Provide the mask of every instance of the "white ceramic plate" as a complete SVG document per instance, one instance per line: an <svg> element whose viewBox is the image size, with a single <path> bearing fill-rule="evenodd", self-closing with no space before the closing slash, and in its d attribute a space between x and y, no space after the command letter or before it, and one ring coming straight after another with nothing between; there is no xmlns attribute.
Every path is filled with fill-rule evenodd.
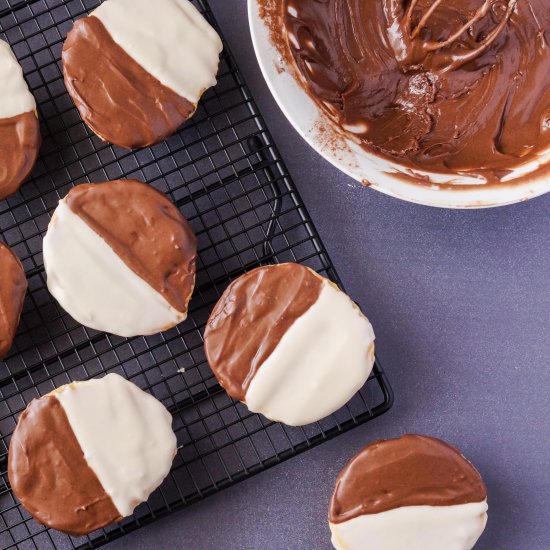
<svg viewBox="0 0 550 550"><path fill-rule="evenodd" d="M440 187L435 184L420 184L406 181L395 175L403 171L402 167L368 152L336 129L327 115L321 110L298 82L298 76L293 67L288 67L280 54L271 42L269 30L260 16L259 0L248 0L249 20L255 51L263 74L272 93L288 120L306 141L322 156L342 171L358 181L388 195L419 204L450 208L482 208L499 206L524 201L550 191L550 177L535 177L515 183L496 186L484 186L471 177L469 181L461 179L461 186L456 188ZM430 173L430 180L442 183L449 182L449 176ZM416 171L416 175L422 177L423 173Z"/></svg>

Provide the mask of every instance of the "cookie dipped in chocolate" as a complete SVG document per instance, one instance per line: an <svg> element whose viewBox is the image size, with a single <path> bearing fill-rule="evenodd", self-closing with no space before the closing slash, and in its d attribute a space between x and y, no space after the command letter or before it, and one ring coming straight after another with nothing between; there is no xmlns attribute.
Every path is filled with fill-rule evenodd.
<svg viewBox="0 0 550 550"><path fill-rule="evenodd" d="M222 44L217 33L189 0L105 0L88 17L78 20L67 36L62 55L65 83L84 121L103 139L126 148L149 146L165 139L193 114L204 91L215 84Z"/></svg>
<svg viewBox="0 0 550 550"><path fill-rule="evenodd" d="M102 139L126 148L145 147L163 140L175 132L178 127L194 113L196 107L186 99L178 95L148 73L129 56L111 37L99 19L92 16L77 21L67 37L62 55L65 84L83 119Z"/></svg>
<svg viewBox="0 0 550 550"><path fill-rule="evenodd" d="M116 180L99 184L82 184L71 190L67 196L66 201L71 210L83 220L108 244L130 269L164 297L173 308L186 313L188 302L194 288L197 247L196 238L189 224L173 203L164 195L152 187L136 180Z"/></svg>
<svg viewBox="0 0 550 550"><path fill-rule="evenodd" d="M406 506L451 506L485 501L487 494L486 488L477 470L453 447L435 438L417 435L405 435L396 439L378 441L368 446L351 460L337 479L329 511L329 522L334 523L342 523L361 515L374 514Z"/></svg>
<svg viewBox="0 0 550 550"><path fill-rule="evenodd" d="M28 512L43 525L71 534L81 536L131 515L137 506L148 499L149 495L159 486L168 474L177 451L177 440L172 428L172 416L158 400L118 374L110 373L104 377L69 383L38 399L32 400L20 416L10 441L8 461L8 476L14 493Z"/></svg>
<svg viewBox="0 0 550 550"><path fill-rule="evenodd" d="M11 347L18 326L27 288L27 282L23 266L17 257L9 247L0 242L0 272L2 275L0 281L0 361L4 358Z"/></svg>
<svg viewBox="0 0 550 550"><path fill-rule="evenodd" d="M82 536L123 518L88 464L61 404L55 396L45 396L32 401L20 417L10 442L8 462L8 474L13 491L24 507L36 520L45 525L75 536Z"/></svg>
<svg viewBox="0 0 550 550"><path fill-rule="evenodd" d="M289 263L263 267L245 274L230 284L211 313L205 332L205 349L208 360L222 386L235 398L244 401L251 382L260 367L273 352L281 339L297 319L301 317L318 299L322 286L322 279L305 266Z"/></svg>
<svg viewBox="0 0 550 550"><path fill-rule="evenodd" d="M230 396L245 403L250 411L263 414L267 418L295 426L306 425L326 417L342 407L364 385L372 370L374 362L374 332L370 323L353 301L333 283L307 267L292 262L259 267L243 275L231 283L215 306L206 327L204 338L206 356L214 374Z"/></svg>
<svg viewBox="0 0 550 550"><path fill-rule="evenodd" d="M186 219L167 197L152 187L135 180L117 180L98 184L85 184L75 187L59 203L53 215L43 242L43 253L48 289L66 311L81 324L94 329L126 337L155 334L169 329L186 319L188 304L194 287L197 247L196 238Z"/></svg>
<svg viewBox="0 0 550 550"><path fill-rule="evenodd" d="M0 199L3 199L15 193L30 174L35 164L41 143L41 138L38 119L34 112L27 112L10 118L0 119Z"/></svg>
<svg viewBox="0 0 550 550"><path fill-rule="evenodd" d="M281 15L287 30L289 45L306 88L318 103L347 133L352 134L369 150L410 168L449 174L480 175L490 182L498 182L502 174L536 159L550 147L550 12L545 0L449 0L433 2L429 0L384 0L369 2L358 0L284 0Z"/></svg>
<svg viewBox="0 0 550 550"><path fill-rule="evenodd" d="M34 97L30 92L23 76L22 70L9 45L0 39L0 200L5 198L16 192L29 175L35 164L41 143L41 138Z"/></svg>

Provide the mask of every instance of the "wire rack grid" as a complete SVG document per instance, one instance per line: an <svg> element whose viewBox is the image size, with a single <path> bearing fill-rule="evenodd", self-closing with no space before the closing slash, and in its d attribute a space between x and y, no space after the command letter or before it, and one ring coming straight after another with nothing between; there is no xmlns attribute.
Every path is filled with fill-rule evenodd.
<svg viewBox="0 0 550 550"><path fill-rule="evenodd" d="M21 64L37 101L44 141L34 173L17 194L0 203L0 237L18 253L28 274L29 290L20 327L13 349L0 368L0 548L36 549L97 547L168 513L203 498L331 438L388 410L392 402L391 388L378 362L367 384L346 407L325 420L303 428L290 428L250 413L245 406L230 399L219 386L204 357L202 333L210 311L229 282L247 270L264 264L292 261L302 263L339 283L336 273L225 43L217 86L205 95L194 118L168 141L143 150L126 151L102 142L85 127L63 85L60 63L62 43L73 22L99 4L99 0L0 0L0 37L9 42ZM12 494L6 472L9 441L19 415L30 401L69 381L88 379L109 372L118 372L161 400L173 414L179 449L171 474L149 500L121 523L78 539L39 526L23 509ZM126 339L85 329L64 313L47 292L41 250L43 236L57 203L75 183L101 181L125 177L139 178L169 195L190 222L198 237L199 255L196 289L187 321L168 332L151 337ZM196 5L219 32L218 27L205 1L195 0Z"/></svg>

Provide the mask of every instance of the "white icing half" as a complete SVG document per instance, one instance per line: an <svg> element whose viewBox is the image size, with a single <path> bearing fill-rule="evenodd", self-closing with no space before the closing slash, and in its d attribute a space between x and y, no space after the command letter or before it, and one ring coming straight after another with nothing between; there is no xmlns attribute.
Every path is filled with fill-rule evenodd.
<svg viewBox="0 0 550 550"><path fill-rule="evenodd" d="M73 318L87 327L125 337L154 334L173 326L185 319L186 315L173 308L163 296L130 269L105 241L77 215L70 208L63 199L55 212L43 242L43 253L49 291Z"/></svg>
<svg viewBox="0 0 550 550"><path fill-rule="evenodd" d="M296 426L312 423L325 417L342 407L365 383L372 369L374 360L374 333L371 325L347 295L325 280L317 301L299 318L289 328L271 354L258 369L247 390L245 401L250 411L261 413L268 418Z"/></svg>
<svg viewBox="0 0 550 550"><path fill-rule="evenodd" d="M0 39L0 118L9 118L29 112L36 111L36 104L33 96L30 92L23 76L23 71L9 45Z"/></svg>
<svg viewBox="0 0 550 550"><path fill-rule="evenodd" d="M88 464L122 516L130 516L137 505L147 500L152 491L158 487L169 473L177 448L176 437L171 427L172 417L163 405L152 396L117 374L110 374L102 378L67 385L54 394L61 404Z"/></svg>
<svg viewBox="0 0 550 550"><path fill-rule="evenodd" d="M330 524L333 546L338 550L468 550L472 549L484 530L487 520L487 501L449 506L408 506L370 515L363 515L342 523Z"/></svg>
<svg viewBox="0 0 550 550"><path fill-rule="evenodd" d="M224 47L217 33L194 6L187 0L107 0L91 13L101 21L115 42L144 69L163 84L192 103L197 104L203 92L215 84L219 63L219 55Z"/></svg>

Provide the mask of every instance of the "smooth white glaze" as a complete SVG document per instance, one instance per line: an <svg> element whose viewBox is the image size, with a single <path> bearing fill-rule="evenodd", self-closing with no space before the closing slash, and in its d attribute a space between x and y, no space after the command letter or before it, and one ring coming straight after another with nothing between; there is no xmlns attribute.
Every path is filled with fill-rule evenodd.
<svg viewBox="0 0 550 550"><path fill-rule="evenodd" d="M54 394L61 404L86 460L122 516L129 516L138 504L147 500L152 491L158 487L169 473L177 448L176 437L171 427L172 417L163 405L152 396L117 374L110 374L102 378L67 385Z"/></svg>
<svg viewBox="0 0 550 550"><path fill-rule="evenodd" d="M186 314L175 310L163 296L131 270L101 237L77 215L70 209L65 200L61 200L55 212L43 242L44 263L47 275L47 284L50 292L70 315L81 324L94 329L126 337L155 334L185 320Z"/></svg>
<svg viewBox="0 0 550 550"><path fill-rule="evenodd" d="M107 0L91 13L101 21L115 42L120 46L143 68L163 84L192 103L197 104L203 92L215 84L219 63L219 55L224 47L217 33L194 6L187 0Z"/></svg>
<svg viewBox="0 0 550 550"><path fill-rule="evenodd" d="M347 295L325 280L317 301L299 318L295 321L283 336L271 355L261 365L250 384L245 397L245 402L251 411L258 412L271 419L291 425L304 425L322 419L342 407L365 383L372 370L374 359L374 333L371 325Z"/></svg>
<svg viewBox="0 0 550 550"><path fill-rule="evenodd" d="M487 501L450 506L411 506L398 508L376 514L362 515L342 523L330 524L333 546L338 550L468 550L472 549L484 530L487 520Z"/></svg>
<svg viewBox="0 0 550 550"><path fill-rule="evenodd" d="M23 71L9 45L0 39L0 118L9 118L29 112L36 112L36 104L33 96L30 92L23 76Z"/></svg>

